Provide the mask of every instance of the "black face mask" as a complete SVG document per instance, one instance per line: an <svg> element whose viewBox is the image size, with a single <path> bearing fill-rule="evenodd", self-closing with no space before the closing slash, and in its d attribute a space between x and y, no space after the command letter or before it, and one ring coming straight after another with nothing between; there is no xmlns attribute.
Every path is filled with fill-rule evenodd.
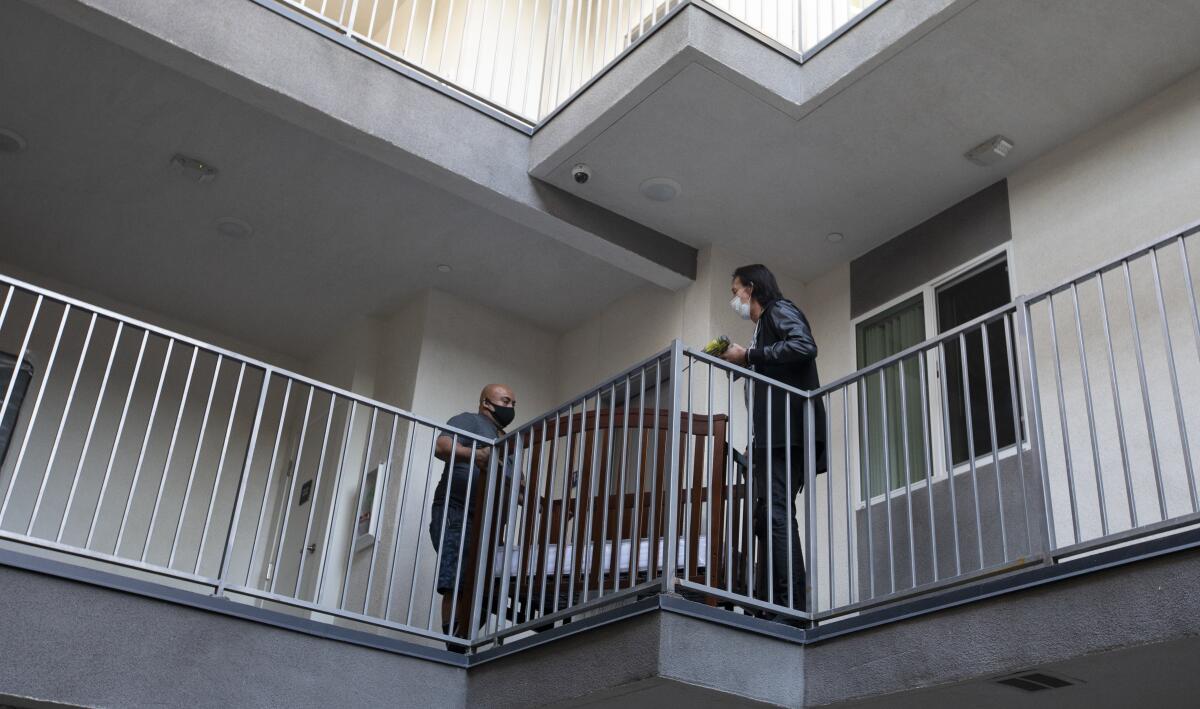
<svg viewBox="0 0 1200 709"><path fill-rule="evenodd" d="M502 428L506 428L515 419L515 407L509 407L501 406L491 402L487 402L492 406L492 414L495 421Z"/></svg>

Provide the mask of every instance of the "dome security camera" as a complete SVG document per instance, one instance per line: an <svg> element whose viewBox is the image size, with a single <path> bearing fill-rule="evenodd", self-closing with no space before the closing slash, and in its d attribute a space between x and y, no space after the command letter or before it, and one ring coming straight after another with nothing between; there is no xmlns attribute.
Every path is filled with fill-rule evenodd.
<svg viewBox="0 0 1200 709"><path fill-rule="evenodd" d="M591 169L586 165L581 163L575 165L572 169L572 176L575 182L579 184L584 184L588 182L591 176Z"/></svg>

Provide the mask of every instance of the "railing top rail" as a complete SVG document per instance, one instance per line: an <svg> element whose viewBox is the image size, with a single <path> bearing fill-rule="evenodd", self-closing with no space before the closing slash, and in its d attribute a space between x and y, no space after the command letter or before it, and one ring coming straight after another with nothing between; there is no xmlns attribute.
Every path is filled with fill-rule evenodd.
<svg viewBox="0 0 1200 709"><path fill-rule="evenodd" d="M1200 221L1196 221L1181 230L1174 230L1167 235L1161 236L1118 257L1099 267L1087 270L1072 278L1023 298L1026 303L1032 304L1064 291L1088 281L1096 276L1121 267L1124 263L1129 262L1179 239L1188 237L1200 232Z"/></svg>
<svg viewBox="0 0 1200 709"><path fill-rule="evenodd" d="M765 376L743 367L725 361L702 352L689 348L684 348L684 355L694 358L743 377L761 382L804 398L810 397L811 393Z"/></svg>
<svg viewBox="0 0 1200 709"><path fill-rule="evenodd" d="M265 375L277 374L337 396L388 412L408 420L489 445L494 445L496 440L447 425L411 412L317 380L281 367L264 362L162 327L106 309L54 291L0 273L0 284L6 284L14 288L28 291L54 301L136 328L185 344L264 371Z"/></svg>
<svg viewBox="0 0 1200 709"><path fill-rule="evenodd" d="M590 398L598 393L615 385L623 380L640 372L653 363L671 357L673 347L668 347L613 376L598 385L592 387L580 394L567 400L562 404L535 417L500 438L496 442L502 442L537 425L546 419L560 415L563 411L577 402Z"/></svg>
<svg viewBox="0 0 1200 709"><path fill-rule="evenodd" d="M854 381L862 379L876 372L919 353L936 347L982 325L1016 311L1017 302L1010 302L958 326L887 357L809 392L810 397L820 396Z"/></svg>

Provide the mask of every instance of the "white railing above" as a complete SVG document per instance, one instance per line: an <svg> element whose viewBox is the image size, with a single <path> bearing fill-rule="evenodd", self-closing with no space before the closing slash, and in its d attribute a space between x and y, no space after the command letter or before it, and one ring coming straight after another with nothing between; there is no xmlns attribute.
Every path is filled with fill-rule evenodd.
<svg viewBox="0 0 1200 709"><path fill-rule="evenodd" d="M395 59L533 126L546 118L685 5L694 4L767 41L800 62L882 0L622 0L274 0L338 30L363 47Z"/></svg>

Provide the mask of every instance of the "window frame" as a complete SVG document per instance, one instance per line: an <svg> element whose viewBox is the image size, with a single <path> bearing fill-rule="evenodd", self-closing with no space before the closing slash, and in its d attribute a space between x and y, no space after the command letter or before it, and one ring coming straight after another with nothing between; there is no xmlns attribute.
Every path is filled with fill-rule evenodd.
<svg viewBox="0 0 1200 709"><path fill-rule="evenodd" d="M925 341L938 334L937 292L943 288L954 285L1004 260L1007 264L1010 298L1016 300L1016 279L1013 258L1012 241L991 248L955 267L851 319L849 336L851 349L857 361L859 326L920 297L923 305L925 320ZM951 474L958 475L970 472L972 465L970 459L947 469L945 433L943 427L930 425L929 430L931 446L931 482L947 479ZM1018 444L1022 453L1030 451L1029 416L1024 410L1026 400L1023 373L1018 361L1014 367L1017 387L1018 402L1021 407L1019 443L1000 447L995 454L1000 461L1016 456ZM930 421L941 421L942 407L939 382L941 374L936 366L928 369L933 376L928 377L927 388L928 414ZM861 511L869 503L873 505L884 501L885 493L874 495L867 501L857 481L856 507ZM993 452L989 450L974 457L974 468L993 464ZM906 488L902 485L886 493L888 498L904 496ZM909 484L908 489L914 491L925 487L927 481L923 478Z"/></svg>

